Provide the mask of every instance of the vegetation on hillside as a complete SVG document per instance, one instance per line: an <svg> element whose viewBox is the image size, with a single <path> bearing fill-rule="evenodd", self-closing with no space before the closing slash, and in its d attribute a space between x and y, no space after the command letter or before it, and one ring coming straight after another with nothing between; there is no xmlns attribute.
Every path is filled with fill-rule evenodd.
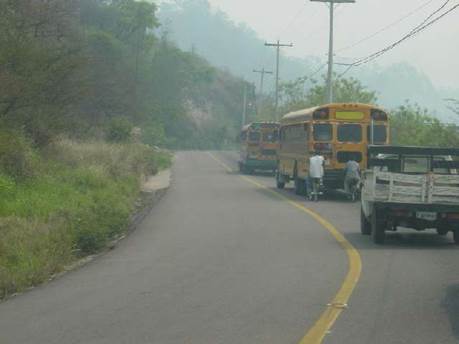
<svg viewBox="0 0 459 344"><path fill-rule="evenodd" d="M191 52L183 52L170 42L166 33L158 36L157 6L147 1L121 0L114 1L88 0L73 2L59 0L45 1L18 1L0 0L0 126L20 129L38 146L46 146L58 133L77 138L105 137L112 120L127 119L132 125L144 128L143 139L150 144L184 148L201 148L224 144L233 137L240 122L240 111L242 100L243 81L213 67L201 57ZM215 140L215 130L224 134L223 140Z"/></svg>

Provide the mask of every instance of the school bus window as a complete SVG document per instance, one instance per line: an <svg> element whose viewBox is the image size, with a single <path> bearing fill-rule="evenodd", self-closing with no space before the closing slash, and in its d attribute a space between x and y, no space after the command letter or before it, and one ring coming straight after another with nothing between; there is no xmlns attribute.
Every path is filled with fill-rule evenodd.
<svg viewBox="0 0 459 344"><path fill-rule="evenodd" d="M305 125L294 125L296 126L291 126L286 128L285 135L286 133L286 138L285 140L289 142L301 142L307 140L307 131L305 131L304 126Z"/></svg>
<svg viewBox="0 0 459 344"><path fill-rule="evenodd" d="M249 141L252 142L257 142L259 141L261 136L260 133L260 132L253 131L249 133Z"/></svg>
<svg viewBox="0 0 459 344"><path fill-rule="evenodd" d="M387 139L387 127L384 125L374 125L373 128L374 136L374 140L371 139L372 126L370 125L368 128L367 135L368 141L371 143L386 143Z"/></svg>
<svg viewBox="0 0 459 344"><path fill-rule="evenodd" d="M362 129L361 125L357 124L342 124L338 126L338 141L342 142L346 142L359 143L362 141Z"/></svg>
<svg viewBox="0 0 459 344"><path fill-rule="evenodd" d="M332 125L330 124L315 124L314 127L314 140L317 141L331 141L333 137L332 130Z"/></svg>
<svg viewBox="0 0 459 344"><path fill-rule="evenodd" d="M276 129L275 131L269 132L264 132L263 135L263 141L266 142L272 142L270 143L276 142L278 138L278 133Z"/></svg>

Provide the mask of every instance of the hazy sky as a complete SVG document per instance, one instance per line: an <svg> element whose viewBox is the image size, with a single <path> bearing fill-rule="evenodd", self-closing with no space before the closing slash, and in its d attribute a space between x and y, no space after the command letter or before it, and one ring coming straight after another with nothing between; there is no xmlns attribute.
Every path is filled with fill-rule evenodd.
<svg viewBox="0 0 459 344"><path fill-rule="evenodd" d="M446 0L356 0L356 3L338 5L336 10L335 33L336 62L349 62L357 58L366 56L396 41L412 29L443 4ZM244 23L256 31L261 38L267 40L280 39L285 42L293 42L296 47L285 49L286 54L301 57L307 55L326 55L328 48L328 9L325 4L303 0L209 0L212 5L226 13L235 22ZM459 8L451 14L418 35L377 60L381 64L405 61L409 62L428 75L437 86L459 88ZM387 27L390 27L371 38L349 49L343 49ZM459 0L450 0L445 10L459 3Z"/></svg>

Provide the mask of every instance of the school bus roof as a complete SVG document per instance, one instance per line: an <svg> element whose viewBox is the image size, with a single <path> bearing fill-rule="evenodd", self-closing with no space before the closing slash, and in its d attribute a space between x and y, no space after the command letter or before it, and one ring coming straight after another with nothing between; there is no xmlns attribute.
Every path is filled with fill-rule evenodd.
<svg viewBox="0 0 459 344"><path fill-rule="evenodd" d="M291 112L283 116L281 120L281 124L296 123L309 120L312 118L312 114L317 110L322 108L339 109L366 109L364 110L373 109L378 109L383 110L377 106L369 104L357 103L332 103L330 104L326 104L319 106L313 107Z"/></svg>
<svg viewBox="0 0 459 344"><path fill-rule="evenodd" d="M259 129L263 129L263 127L270 128L275 128L279 127L280 124L277 122L270 122L266 121L264 122L256 122L250 123L242 127L241 131L243 132L249 130L249 129L253 129L258 127Z"/></svg>

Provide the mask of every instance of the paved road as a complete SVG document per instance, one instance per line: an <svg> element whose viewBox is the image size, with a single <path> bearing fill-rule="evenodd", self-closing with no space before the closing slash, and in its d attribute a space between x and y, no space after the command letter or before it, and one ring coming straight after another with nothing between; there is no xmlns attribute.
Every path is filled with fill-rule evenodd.
<svg viewBox="0 0 459 344"><path fill-rule="evenodd" d="M114 250L86 266L47 285L0 304L0 344L41 343L128 343L153 344L288 343L297 343L313 325L340 287L348 270L347 254L323 227L287 202L225 170L207 154L201 151L177 154L171 189L138 229ZM387 247L379 248L358 234L359 208L337 197L315 204L304 202L285 189L285 194L307 205L334 224L359 251L363 262L362 276L349 304L324 342L341 344L396 343L459 343L459 252L451 243L450 238L440 238L434 235L405 233L390 236ZM219 158L235 167L234 154L220 152ZM256 180L271 187L272 177L257 176Z"/></svg>

